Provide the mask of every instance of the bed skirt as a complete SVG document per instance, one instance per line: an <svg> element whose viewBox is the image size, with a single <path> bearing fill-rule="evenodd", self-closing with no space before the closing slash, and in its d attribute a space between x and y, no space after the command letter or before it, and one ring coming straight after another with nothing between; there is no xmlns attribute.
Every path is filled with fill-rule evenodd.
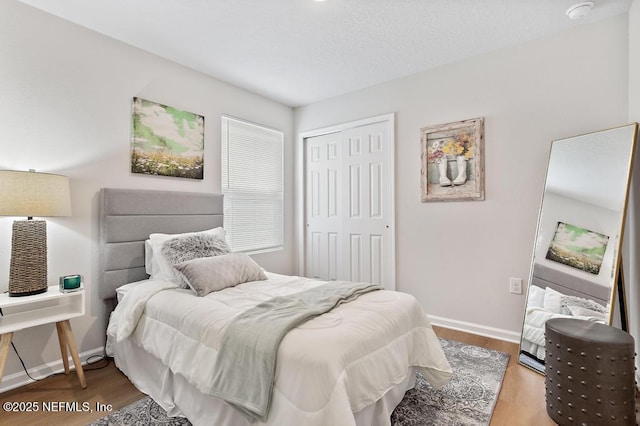
<svg viewBox="0 0 640 426"><path fill-rule="evenodd" d="M130 338L118 343L110 342L109 346L117 366L140 391L150 396L172 417L187 417L194 426L214 424L218 426L253 426L239 412L221 400L200 392L181 375L172 373L170 369L130 340ZM351 413L352 417L345 419L344 425L369 426L389 426L391 413L404 397L405 392L415 386L416 373L413 368L409 368L405 379L376 402L355 413Z"/></svg>

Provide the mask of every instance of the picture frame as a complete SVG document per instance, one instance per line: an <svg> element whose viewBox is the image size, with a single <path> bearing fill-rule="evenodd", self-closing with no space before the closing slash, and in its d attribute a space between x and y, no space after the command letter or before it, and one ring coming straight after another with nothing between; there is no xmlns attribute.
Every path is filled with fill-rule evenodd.
<svg viewBox="0 0 640 426"><path fill-rule="evenodd" d="M573 225L562 222L558 222L553 237L546 254L546 259L566 265L595 275L599 274L609 240L609 236Z"/></svg>
<svg viewBox="0 0 640 426"><path fill-rule="evenodd" d="M204 169L204 116L193 113L137 97L133 97L132 122L131 165L131 172L134 173L196 179L202 180Z"/></svg>
<svg viewBox="0 0 640 426"><path fill-rule="evenodd" d="M484 117L465 120L421 128L421 202L444 201L475 201L484 200Z"/></svg>

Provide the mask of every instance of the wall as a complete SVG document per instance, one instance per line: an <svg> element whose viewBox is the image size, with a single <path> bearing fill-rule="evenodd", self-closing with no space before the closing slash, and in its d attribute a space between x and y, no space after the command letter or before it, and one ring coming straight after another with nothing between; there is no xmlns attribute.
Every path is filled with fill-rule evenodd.
<svg viewBox="0 0 640 426"><path fill-rule="evenodd" d="M224 113L283 130L285 134L285 164L291 165L293 160L293 114L290 108L213 79L186 68L13 1L1 1L0 6L0 142L2 146L0 169L35 170L62 174L70 177L73 217L48 219L49 277L53 285L62 274L80 273L84 275L88 302L86 317L71 322L81 352L101 347L104 343L105 317L103 304L96 292L98 264L97 193L101 187L117 187L212 192L220 192L220 115ZM203 181L130 174L129 169L131 105L133 95L205 115L205 167ZM13 339L28 367L59 361L60 355L56 336L52 325L18 332ZM293 167L286 167L285 179L285 251L255 256L258 262L270 270L283 273L293 273L293 218ZM7 289L12 218L0 218L0 292ZM12 374L22 371L14 354L10 353L5 373L4 388L22 376Z"/></svg>
<svg viewBox="0 0 640 426"><path fill-rule="evenodd" d="M635 339L637 353L640 353L640 153L640 149L637 144L627 218L623 253L624 259L625 284L627 291L627 297L629 309L630 332ZM634 0L629 12L629 38L628 49L629 71L629 122L640 122L640 0ZM636 365L640 368L640 358L636 357ZM636 375L638 381L640 381L640 375L637 370Z"/></svg>
<svg viewBox="0 0 640 426"><path fill-rule="evenodd" d="M521 328L525 296L508 294L509 277L528 278L538 212L551 141L627 123L627 16L622 16L601 23L586 25L550 37L452 64L343 96L295 109L296 133L390 112L396 112L396 228L397 288L416 296L435 322L517 341ZM420 203L420 127L480 117L485 117L485 136L486 200L477 202Z"/></svg>

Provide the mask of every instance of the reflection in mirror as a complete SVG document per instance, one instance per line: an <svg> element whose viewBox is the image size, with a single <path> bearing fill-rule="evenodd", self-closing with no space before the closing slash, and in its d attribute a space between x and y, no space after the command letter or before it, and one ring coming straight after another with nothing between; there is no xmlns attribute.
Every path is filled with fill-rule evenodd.
<svg viewBox="0 0 640 426"><path fill-rule="evenodd" d="M553 318L574 318L610 324L612 319L613 305L620 262L620 253L632 163L638 124L630 125L556 141L552 143L533 253L520 348L519 363L544 374L545 346L544 334L546 320Z"/></svg>

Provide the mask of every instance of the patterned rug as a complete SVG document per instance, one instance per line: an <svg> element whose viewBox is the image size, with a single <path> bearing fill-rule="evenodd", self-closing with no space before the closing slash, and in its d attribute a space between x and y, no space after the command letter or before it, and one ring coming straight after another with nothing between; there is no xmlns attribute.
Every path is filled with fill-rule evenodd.
<svg viewBox="0 0 640 426"><path fill-rule="evenodd" d="M407 391L404 398L391 415L391 426L420 426L435 425L439 426L478 425L489 425L509 359L508 354L450 340L440 339L445 354L454 372L452 379L441 390L434 390L419 374L416 388Z"/></svg>
<svg viewBox="0 0 640 426"><path fill-rule="evenodd" d="M449 383L439 390L434 390L419 373L416 387L408 391L403 399L391 416L391 426L459 426L489 425L509 359L508 354L450 340L440 339L444 351L455 373ZM92 426L168 425L173 426L190 426L190 422L183 418L169 418L164 410L148 397L144 398L90 424Z"/></svg>

